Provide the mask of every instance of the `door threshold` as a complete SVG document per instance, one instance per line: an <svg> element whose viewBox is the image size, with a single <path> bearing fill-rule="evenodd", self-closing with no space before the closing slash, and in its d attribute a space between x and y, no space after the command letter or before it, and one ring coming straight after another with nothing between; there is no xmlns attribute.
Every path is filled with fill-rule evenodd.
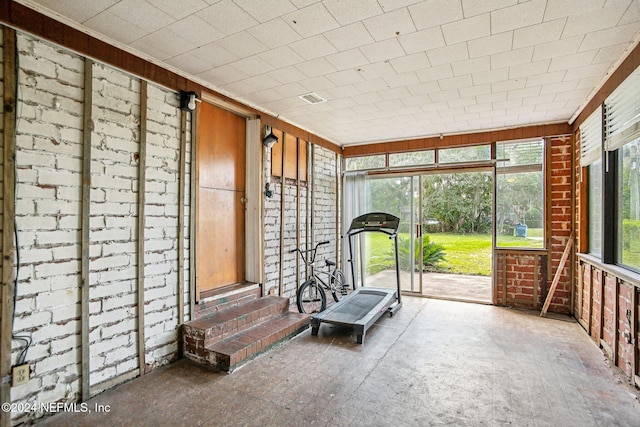
<svg viewBox="0 0 640 427"><path fill-rule="evenodd" d="M246 282L241 282L228 285L201 293L200 298L198 301L199 304L210 302L210 301L234 295L238 293L244 292L257 289L260 287L260 283Z"/></svg>

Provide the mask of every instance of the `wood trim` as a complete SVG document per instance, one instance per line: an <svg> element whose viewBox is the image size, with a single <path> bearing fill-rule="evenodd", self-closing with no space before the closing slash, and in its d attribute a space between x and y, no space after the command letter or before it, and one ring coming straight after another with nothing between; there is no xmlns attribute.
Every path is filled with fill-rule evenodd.
<svg viewBox="0 0 640 427"><path fill-rule="evenodd" d="M568 260L573 247L574 235L575 234L571 233L570 237L557 268L556 273L554 276L551 287L548 293L544 304L541 312L541 316L546 314L549 307L557 286L559 282L563 270Z"/></svg>
<svg viewBox="0 0 640 427"><path fill-rule="evenodd" d="M82 181L81 232L82 236L81 251L81 334L80 342L81 348L81 391L82 401L86 401L91 397L90 382L90 333L89 329L90 297L90 225L92 173L92 138L93 120L92 116L93 96L93 61L85 58L84 65L84 99L83 122L83 158Z"/></svg>
<svg viewBox="0 0 640 427"><path fill-rule="evenodd" d="M0 399L2 404L11 403L11 354L13 330L15 281L14 266L15 246L14 242L15 226L15 176L16 108L17 104L16 93L16 73L15 69L17 52L15 31L4 27L3 66L4 79L3 102L4 107L3 122L3 184L2 283L1 299L2 303L0 327ZM11 412L3 409L0 413L0 426L7 427L11 425Z"/></svg>
<svg viewBox="0 0 640 427"><path fill-rule="evenodd" d="M246 138L245 163L246 167L245 192L246 196L245 213L245 280L256 283L264 283L263 277L264 263L264 251L263 247L264 233L262 229L262 213L264 196L263 189L263 166L262 162L263 146L261 142L261 125L259 119L246 119Z"/></svg>
<svg viewBox="0 0 640 427"><path fill-rule="evenodd" d="M280 227L279 246L280 250L279 255L279 273L278 292L278 296L283 296L284 284L284 237L285 205L285 201L286 181L285 177L286 165L287 133L283 131L282 146L282 153L281 151L282 158L281 171L282 175L280 196L281 194L280 207Z"/></svg>
<svg viewBox="0 0 640 427"><path fill-rule="evenodd" d="M620 284L619 279L614 276L614 281L615 285L614 290L614 299L613 303L614 307L614 328L613 332L614 338L612 359L615 366L619 366L618 361L619 345L620 337L620 333L619 321L620 323L619 308Z"/></svg>
<svg viewBox="0 0 640 427"><path fill-rule="evenodd" d="M534 276L533 299L533 309L537 311L538 305L538 298L539 276L538 272L539 266L539 256L534 256L534 273L533 271Z"/></svg>
<svg viewBox="0 0 640 427"><path fill-rule="evenodd" d="M190 131L190 195L189 218L189 288L189 315L191 320L195 319L195 305L197 296L196 265L196 244L197 216L197 186L198 182L197 169L197 146L196 121L198 116L197 112L191 112Z"/></svg>
<svg viewBox="0 0 640 427"><path fill-rule="evenodd" d="M142 377L145 373L145 312L144 314L145 300L144 292L145 284L145 238L146 217L145 213L146 197L146 175L147 141L147 82L142 79L140 90L140 123L138 185L138 207L137 230L137 329L139 373Z"/></svg>
<svg viewBox="0 0 640 427"><path fill-rule="evenodd" d="M638 290L635 286L631 286L631 306L631 325L630 332L632 339L633 348L632 355L632 379L636 378L638 373L638 356L639 348L637 323L638 315ZM636 381L636 385L638 384Z"/></svg>
<svg viewBox="0 0 640 427"><path fill-rule="evenodd" d="M301 164L300 153L300 147L302 146L302 142L299 138L297 141L297 150L298 155L296 157L296 248L300 248L301 233L300 232L300 211L301 205L300 201L301 189L301 183L300 168ZM300 260L297 253L295 254L296 276L296 295L300 284Z"/></svg>
<svg viewBox="0 0 640 427"><path fill-rule="evenodd" d="M572 133L572 127L566 123L541 125L474 133L453 135L438 137L432 137L386 142L382 142L363 145L345 147L342 153L344 157L351 157L375 154L396 153L438 148L447 148L485 144L493 142L547 137L551 136L568 135Z"/></svg>
<svg viewBox="0 0 640 427"><path fill-rule="evenodd" d="M184 323L184 288L185 276L184 272L185 258L184 254L185 250L185 201L186 167L186 141L187 111L181 111L181 117L179 159L178 196L178 285L177 289L178 319L178 326ZM178 339L179 354L182 354L182 340Z"/></svg>

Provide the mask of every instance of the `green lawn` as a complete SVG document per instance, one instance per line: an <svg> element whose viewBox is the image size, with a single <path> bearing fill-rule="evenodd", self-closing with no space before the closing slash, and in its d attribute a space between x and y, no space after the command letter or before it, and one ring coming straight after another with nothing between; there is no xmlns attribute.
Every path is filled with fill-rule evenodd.
<svg viewBox="0 0 640 427"><path fill-rule="evenodd" d="M445 261L440 264L440 270L458 274L485 275L491 275L491 236L487 234L460 235L451 233L433 233L428 235L431 241L443 245L446 254ZM385 269L393 267L393 241L383 234L372 234L366 235L367 267L368 274L374 274ZM537 229L529 229L526 238L511 236L498 236L501 247L509 247L532 248L541 247L541 239L542 231ZM408 234L399 233L399 237L408 238Z"/></svg>

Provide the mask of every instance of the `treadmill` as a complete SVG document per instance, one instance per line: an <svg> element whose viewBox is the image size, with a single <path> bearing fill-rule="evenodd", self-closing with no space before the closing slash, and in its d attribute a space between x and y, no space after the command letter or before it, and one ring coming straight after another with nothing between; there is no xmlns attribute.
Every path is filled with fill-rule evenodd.
<svg viewBox="0 0 640 427"><path fill-rule="evenodd" d="M366 332L383 314L388 313L391 317L401 306L400 275L398 257L398 241L397 236L400 219L396 216L386 213L375 212L362 215L352 220L351 225L347 233L349 245L349 262L351 266L353 292L325 310L312 316L311 320L312 334L317 336L321 322L352 327L357 336L357 343L363 344ZM352 238L364 232L380 232L388 235L390 239L394 239L394 245L396 269L396 289L376 288L363 286L356 289L355 272L353 253Z"/></svg>

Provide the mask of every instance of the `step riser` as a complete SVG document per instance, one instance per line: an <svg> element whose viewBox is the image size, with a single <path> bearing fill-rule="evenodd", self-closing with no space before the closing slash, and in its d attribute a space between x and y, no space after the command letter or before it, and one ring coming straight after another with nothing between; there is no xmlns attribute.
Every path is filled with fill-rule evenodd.
<svg viewBox="0 0 640 427"><path fill-rule="evenodd" d="M187 324L183 325L186 346L193 344L196 348L208 346L213 343L252 327L265 321L288 311L288 300L284 300L275 305L271 305L217 324L204 329L195 328Z"/></svg>
<svg viewBox="0 0 640 427"><path fill-rule="evenodd" d="M218 311L253 300L260 298L261 292L260 288L256 288L213 299L203 303L197 304L195 308L195 318L202 317L214 312Z"/></svg>

